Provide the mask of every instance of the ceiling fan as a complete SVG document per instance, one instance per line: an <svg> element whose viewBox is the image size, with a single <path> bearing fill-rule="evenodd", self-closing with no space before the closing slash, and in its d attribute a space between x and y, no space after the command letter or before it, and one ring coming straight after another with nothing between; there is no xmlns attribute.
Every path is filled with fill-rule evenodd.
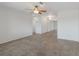
<svg viewBox="0 0 79 59"><path fill-rule="evenodd" d="M39 2L39 5L32 6L34 7L30 10L35 14L42 14L48 11L46 9L44 6L44 3L43 2ZM27 9L26 8L26 10L27 10Z"/></svg>

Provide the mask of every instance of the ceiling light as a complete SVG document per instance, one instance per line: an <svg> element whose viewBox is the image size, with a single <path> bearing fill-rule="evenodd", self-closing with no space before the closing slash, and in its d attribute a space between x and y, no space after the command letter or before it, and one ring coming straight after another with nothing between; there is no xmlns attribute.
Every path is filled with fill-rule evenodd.
<svg viewBox="0 0 79 59"><path fill-rule="evenodd" d="M49 20L52 20L52 17L54 16L50 15L48 17Z"/></svg>
<svg viewBox="0 0 79 59"><path fill-rule="evenodd" d="M48 20L56 21L56 16L54 15L48 15Z"/></svg>
<svg viewBox="0 0 79 59"><path fill-rule="evenodd" d="M34 13L37 14L39 13L38 6L35 6L33 10Z"/></svg>
<svg viewBox="0 0 79 59"><path fill-rule="evenodd" d="M41 14L47 11L43 5L44 4L39 3L41 4L39 5L34 6L33 11L35 14Z"/></svg>
<svg viewBox="0 0 79 59"><path fill-rule="evenodd" d="M40 12L38 10L34 10L34 13L37 14Z"/></svg>

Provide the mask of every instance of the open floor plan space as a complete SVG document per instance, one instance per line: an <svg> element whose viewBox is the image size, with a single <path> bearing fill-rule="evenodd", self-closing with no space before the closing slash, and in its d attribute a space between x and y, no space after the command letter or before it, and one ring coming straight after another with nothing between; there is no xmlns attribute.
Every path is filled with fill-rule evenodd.
<svg viewBox="0 0 79 59"><path fill-rule="evenodd" d="M79 2L0 2L0 56L79 56Z"/></svg>

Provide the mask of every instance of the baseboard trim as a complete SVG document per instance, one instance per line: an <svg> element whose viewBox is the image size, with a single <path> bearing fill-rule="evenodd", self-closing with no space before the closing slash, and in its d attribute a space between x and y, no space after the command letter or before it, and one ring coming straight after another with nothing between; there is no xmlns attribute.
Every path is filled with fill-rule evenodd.
<svg viewBox="0 0 79 59"><path fill-rule="evenodd" d="M22 39L26 37L28 37L32 35L32 33L27 34L25 37L25 35L21 37L12 39L11 40L9 39L3 42L0 42L0 44L4 44L10 42L16 41L20 39Z"/></svg>
<svg viewBox="0 0 79 59"><path fill-rule="evenodd" d="M72 41L79 42L79 40L77 38L76 40L70 39L58 38L58 40L67 40Z"/></svg>

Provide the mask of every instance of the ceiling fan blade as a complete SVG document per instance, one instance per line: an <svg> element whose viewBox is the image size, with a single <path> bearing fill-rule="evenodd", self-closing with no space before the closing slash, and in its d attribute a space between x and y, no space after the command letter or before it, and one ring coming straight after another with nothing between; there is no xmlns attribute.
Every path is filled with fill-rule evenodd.
<svg viewBox="0 0 79 59"><path fill-rule="evenodd" d="M40 10L40 12L47 12L47 10Z"/></svg>
<svg viewBox="0 0 79 59"><path fill-rule="evenodd" d="M33 10L31 9L23 9L26 10Z"/></svg>

